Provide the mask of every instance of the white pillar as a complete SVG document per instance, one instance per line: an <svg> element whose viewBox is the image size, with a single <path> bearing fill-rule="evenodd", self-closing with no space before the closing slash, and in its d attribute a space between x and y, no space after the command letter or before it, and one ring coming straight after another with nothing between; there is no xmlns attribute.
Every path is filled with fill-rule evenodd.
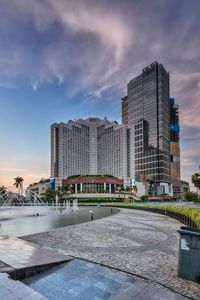
<svg viewBox="0 0 200 300"><path fill-rule="evenodd" d="M80 183L80 191L82 194L82 183Z"/></svg>
<svg viewBox="0 0 200 300"><path fill-rule="evenodd" d="M75 184L75 193L77 193L77 184Z"/></svg>
<svg viewBox="0 0 200 300"><path fill-rule="evenodd" d="M109 184L109 193L111 193L111 184Z"/></svg>
<svg viewBox="0 0 200 300"><path fill-rule="evenodd" d="M104 183L104 191L106 191L106 183Z"/></svg>

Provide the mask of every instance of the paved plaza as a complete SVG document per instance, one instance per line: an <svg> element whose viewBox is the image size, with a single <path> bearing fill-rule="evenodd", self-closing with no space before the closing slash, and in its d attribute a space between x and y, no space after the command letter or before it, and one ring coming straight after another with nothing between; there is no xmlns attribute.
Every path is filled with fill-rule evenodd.
<svg viewBox="0 0 200 300"><path fill-rule="evenodd" d="M23 282L50 300L119 300L128 300L132 299L139 300L153 300L157 299L161 300L184 300L186 298L165 290L154 285L135 278L131 275L127 275L126 273L110 269L97 264L77 259L75 259L61 266L56 267L24 280Z"/></svg>
<svg viewBox="0 0 200 300"><path fill-rule="evenodd" d="M43 295L50 300L59 300L63 299L72 300L86 300L114 299L119 294L133 285L136 281L133 276L127 275L121 272L115 272L99 265L76 259L61 266L56 267L26 279L23 282L30 287Z"/></svg>
<svg viewBox="0 0 200 300"><path fill-rule="evenodd" d="M11 279L7 273L14 274L14 276L21 276L28 273L29 274L33 273L38 268L47 268L45 267L69 261L73 258L66 255L58 253L54 251L45 248L41 249L38 247L18 238L14 237L4 236L0 236L0 300L16 300L14 299L33 300L46 299L44 296L30 287L27 286L18 280Z"/></svg>
<svg viewBox="0 0 200 300"><path fill-rule="evenodd" d="M162 215L129 209L120 209L119 213L108 217L85 223L57 229L47 232L30 235L20 238L5 236L0 236L0 299L12 300L17 299L32 299L105 300L133 300L169 300L200 299L200 285L196 283L176 277L177 267L179 239L177 230L182 225L175 220ZM21 282L11 279L5 272L23 272L23 270L30 270L26 274L32 275ZM42 267L43 271L35 275L31 270ZM44 268L51 265L51 269ZM54 266L61 262L62 265Z"/></svg>
<svg viewBox="0 0 200 300"><path fill-rule="evenodd" d="M19 281L15 281L9 278L7 273L0 273L0 299L3 300L17 300L21 299L26 300L47 300L47 298L46 298L38 292L34 290L30 287L26 286L26 285Z"/></svg>
<svg viewBox="0 0 200 300"><path fill-rule="evenodd" d="M151 283L157 284L184 296L194 299L200 299L200 285L196 283L176 277L178 255L179 235L176 231L181 225L178 221L161 215L135 210L121 209L119 213L112 216L94 221L68 227L53 230L46 233L35 234L24 238L42 247L47 247L65 254L97 263L117 269L147 280Z"/></svg>
<svg viewBox="0 0 200 300"><path fill-rule="evenodd" d="M33 267L38 266L64 262L72 259L66 255L58 254L51 250L46 249L42 249L16 237L0 236L0 258L5 264L9 265L12 269L16 269L16 270L20 269ZM0 270L1 272L1 267Z"/></svg>

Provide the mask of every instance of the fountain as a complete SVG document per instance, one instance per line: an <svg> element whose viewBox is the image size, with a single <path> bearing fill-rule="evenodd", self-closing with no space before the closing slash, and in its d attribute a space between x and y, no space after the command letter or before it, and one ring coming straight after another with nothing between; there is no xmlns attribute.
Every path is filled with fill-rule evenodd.
<svg viewBox="0 0 200 300"><path fill-rule="evenodd" d="M2 194L0 194L0 206L41 206L45 205L44 201L34 192L28 189L27 189L23 191L23 195L18 194L20 193L16 193L9 191L7 191Z"/></svg>
<svg viewBox="0 0 200 300"><path fill-rule="evenodd" d="M33 191L28 189L23 191L22 195L19 194L12 191L7 191L3 193L0 193L0 235L8 235L21 236L39 232L47 231L56 228L72 225L93 220L87 212L92 208L88 207L81 207L79 210L78 203L78 199L76 198L69 199L64 198L61 203L57 195L51 203L45 202ZM106 208L101 208L97 211L93 208L95 215L95 219L110 215L110 211Z"/></svg>
<svg viewBox="0 0 200 300"><path fill-rule="evenodd" d="M74 200L73 198L73 204L72 209L74 210L78 210L79 209L78 206L78 201L76 197Z"/></svg>
<svg viewBox="0 0 200 300"><path fill-rule="evenodd" d="M33 233L47 231L56 228L75 224L92 220L92 218L88 212L91 208L89 207L81 207L79 210L77 198L65 199L60 205L58 196L53 202L55 206L48 206L49 203L45 203L35 192L28 190L24 190L22 195L10 191L0 194L0 235L10 235L21 236ZM95 219L110 215L110 211L106 208L98 208L97 211L93 208L92 208L95 213Z"/></svg>

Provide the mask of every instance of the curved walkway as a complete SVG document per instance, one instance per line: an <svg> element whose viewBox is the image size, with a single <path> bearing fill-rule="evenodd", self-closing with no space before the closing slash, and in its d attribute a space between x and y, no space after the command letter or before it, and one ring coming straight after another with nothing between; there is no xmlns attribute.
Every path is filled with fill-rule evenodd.
<svg viewBox="0 0 200 300"><path fill-rule="evenodd" d="M168 288L184 296L194 299L200 299L200 285L196 283L176 277L178 255L179 239L179 235L176 231L181 224L177 221L162 215L141 211L125 209L121 209L119 213L109 217L90 222L63 228L53 230L49 232L32 235L24 238L27 240L45 247L48 247L63 253L76 257L95 262L133 274Z"/></svg>

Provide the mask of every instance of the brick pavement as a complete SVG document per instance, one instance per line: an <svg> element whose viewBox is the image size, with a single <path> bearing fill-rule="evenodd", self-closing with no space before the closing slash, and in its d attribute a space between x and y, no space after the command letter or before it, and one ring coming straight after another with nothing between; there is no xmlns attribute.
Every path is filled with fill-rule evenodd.
<svg viewBox="0 0 200 300"><path fill-rule="evenodd" d="M45 233L36 234L25 237L25 239L41 246L47 247L69 255L98 263L139 276L157 284L161 285L182 295L195 299L200 299L200 285L196 283L176 277L178 254L179 236L176 231L181 225L178 221L164 216L147 212L133 210L121 209L119 213L115 215L95 221L58 229Z"/></svg>

